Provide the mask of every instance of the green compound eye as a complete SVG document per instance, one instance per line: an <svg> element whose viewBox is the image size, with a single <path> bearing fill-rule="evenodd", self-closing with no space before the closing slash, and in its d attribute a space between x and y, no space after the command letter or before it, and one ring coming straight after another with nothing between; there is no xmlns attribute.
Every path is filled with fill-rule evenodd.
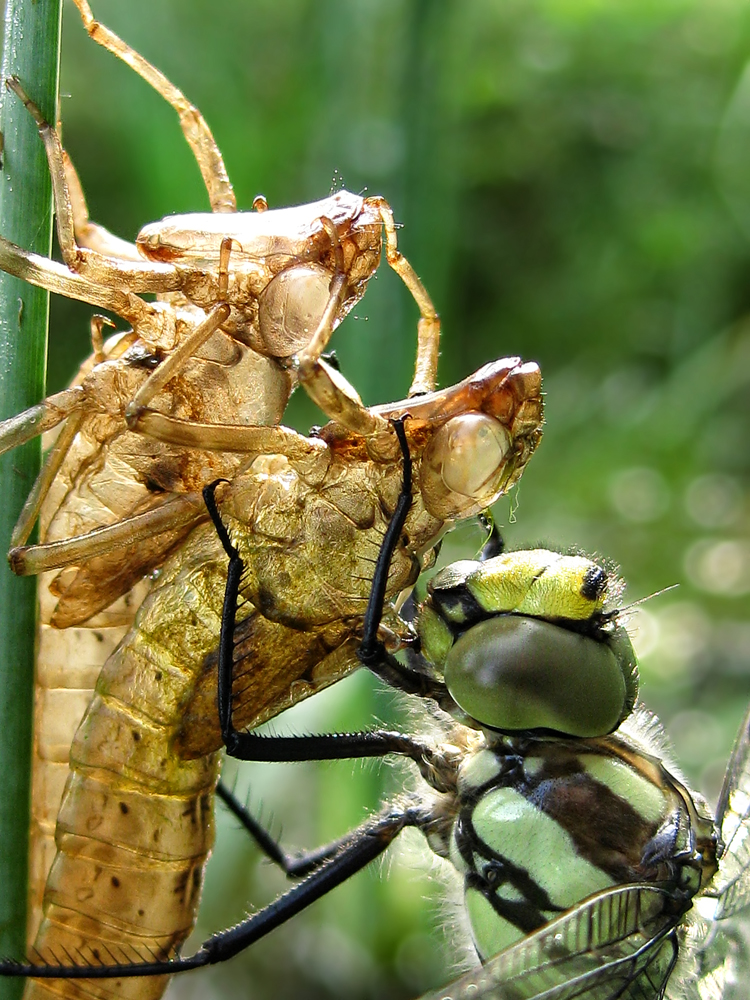
<svg viewBox="0 0 750 1000"><path fill-rule="evenodd" d="M637 668L635 654L626 632L621 627L601 641L543 620L516 615L502 615L475 624L455 642L445 658L445 681L452 696L462 709L479 722L490 727L510 732L543 729L577 737L601 736L613 731L632 709L637 689Z"/></svg>

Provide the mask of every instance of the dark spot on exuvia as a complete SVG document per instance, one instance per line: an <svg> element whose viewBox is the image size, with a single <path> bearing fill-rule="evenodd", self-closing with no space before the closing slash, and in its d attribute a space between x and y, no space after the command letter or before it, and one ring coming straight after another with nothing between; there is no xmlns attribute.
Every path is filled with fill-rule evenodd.
<svg viewBox="0 0 750 1000"><path fill-rule="evenodd" d="M160 838L160 831L158 828L154 830L153 836L152 838L154 842L158 842Z"/></svg>
<svg viewBox="0 0 750 1000"><path fill-rule="evenodd" d="M584 576L580 591L582 597L589 600L594 600L600 597L606 588L607 580L607 575L604 569L598 566L593 565L587 571Z"/></svg>
<svg viewBox="0 0 750 1000"><path fill-rule="evenodd" d="M139 909L138 911L138 915L139 917L143 917L145 915L145 911L143 909Z"/></svg>
<svg viewBox="0 0 750 1000"><path fill-rule="evenodd" d="M162 680L163 675L161 671L156 671L154 676L156 681L159 682Z"/></svg>
<svg viewBox="0 0 750 1000"><path fill-rule="evenodd" d="M135 742L139 742L141 738L141 734L136 730L132 730L132 736Z"/></svg>
<svg viewBox="0 0 750 1000"><path fill-rule="evenodd" d="M181 813L182 817L190 817L192 822L195 823L197 819L198 802L194 799L190 799Z"/></svg>
<svg viewBox="0 0 750 1000"><path fill-rule="evenodd" d="M94 632L94 636L97 642L102 642L104 641L104 637L101 632L96 631L98 632Z"/></svg>
<svg viewBox="0 0 750 1000"><path fill-rule="evenodd" d="M131 367L149 370L153 370L160 364L164 356L160 353L153 353L141 346L135 346L128 350L124 358L125 362Z"/></svg>
<svg viewBox="0 0 750 1000"><path fill-rule="evenodd" d="M184 491L184 480L189 470L190 462L186 456L167 455L158 460L152 461L148 475L144 477L143 481L149 492L155 495L160 495L166 492Z"/></svg>
<svg viewBox="0 0 750 1000"><path fill-rule="evenodd" d="M111 881L111 883L114 888L118 888L120 887L120 883L119 879L115 876L112 876Z"/></svg>
<svg viewBox="0 0 750 1000"><path fill-rule="evenodd" d="M119 805L120 810L123 815L127 815L129 813L129 809L128 805L124 802L120 802Z"/></svg>

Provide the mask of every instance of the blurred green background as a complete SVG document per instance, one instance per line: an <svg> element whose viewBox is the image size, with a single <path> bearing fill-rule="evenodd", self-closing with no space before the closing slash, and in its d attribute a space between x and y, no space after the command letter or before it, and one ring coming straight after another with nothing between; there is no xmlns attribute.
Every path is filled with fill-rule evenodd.
<svg viewBox="0 0 750 1000"><path fill-rule="evenodd" d="M542 364L547 396L546 438L513 499L498 505L497 516L512 546L540 541L598 552L620 564L631 601L678 582L680 588L650 601L632 619L642 660L644 699L665 721L679 758L695 783L715 795L733 735L750 695L750 539L748 535L750 309L750 11L743 0L223 0L98 0L93 11L176 82L205 114L223 151L242 208L262 191L272 207L316 200L338 186L385 195L402 225L399 244L425 281L444 320L441 384L453 383L489 359L517 353ZM230 965L172 983L170 997L408 998L447 979L458 931L454 913L439 909L440 873L415 839ZM142 225L166 214L208 209L205 193L172 111L133 73L88 40L70 4L64 30L61 111L65 144L80 172L93 218L130 240ZM243 768L237 788L291 845L314 845L344 831L405 779L400 767L343 764ZM416 311L398 280L384 266L334 340L343 368L368 403L404 396L414 349ZM282 882L223 815L197 934L202 937L277 894ZM372 724L412 725L400 702L360 674L276 724L302 732ZM88 307L56 299L52 313L49 389L61 388L88 351ZM480 534L466 528L444 548L443 559L476 551ZM320 418L299 396L288 419L303 430Z"/></svg>

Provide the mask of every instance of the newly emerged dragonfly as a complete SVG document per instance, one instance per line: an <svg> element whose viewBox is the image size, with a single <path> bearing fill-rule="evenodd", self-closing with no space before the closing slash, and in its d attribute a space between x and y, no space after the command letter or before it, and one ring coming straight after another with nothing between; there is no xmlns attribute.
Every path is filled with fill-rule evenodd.
<svg viewBox="0 0 750 1000"><path fill-rule="evenodd" d="M257 725L355 668L357 637L368 598L373 566L399 492L401 455L388 420L409 411L409 445L418 468L418 489L394 559L387 588L391 597L413 583L448 524L481 511L516 481L541 436L540 376L537 366L508 359L490 364L453 388L370 411L376 431L363 437L334 422L309 439L281 427L260 430L264 452L216 493L222 516L241 535L247 566L236 636L241 648L235 679L236 714L242 725ZM155 949L171 948L189 934L199 898L204 864L213 840L212 798L222 737L216 713L216 656L227 560L212 525L198 526L166 563L137 616L135 626L102 669L94 699L70 748L71 775L58 819L57 854L46 886L44 919L35 945L42 951L150 942ZM164 982L151 981L133 996L160 996Z"/></svg>
<svg viewBox="0 0 750 1000"><path fill-rule="evenodd" d="M608 572L588 559L539 550L505 553L482 562L463 561L436 575L417 619L421 648L404 664L387 653L377 637L391 552L408 515L410 488L408 457L403 492L376 570L359 657L397 687L435 699L443 708L441 743L390 732L274 738L236 732L224 698L223 735L241 758L290 760L401 754L416 761L426 785L390 804L348 836L309 855L291 859L271 847L269 854L292 874L313 872L269 907L207 940L193 956L160 959L150 947L84 949L71 962L62 948L29 965L1 963L3 974L90 980L91 995L97 995L94 979L118 977L118 996L130 977L181 972L227 960L315 901L381 854L406 826L421 829L435 853L451 860L462 879L472 937L483 964L425 1000L536 1000L682 997L718 1000L729 995L740 945L731 936L710 942L705 927L737 912L750 901L750 856L746 842L750 817L750 712L730 760L716 816L662 758L657 722L642 709L633 710L638 682L635 656L617 610L606 607L615 588ZM224 512L216 509L215 518L231 557L220 671L231 674L234 660L232 617L245 556L227 535ZM263 833L247 815L247 826L264 843Z"/></svg>

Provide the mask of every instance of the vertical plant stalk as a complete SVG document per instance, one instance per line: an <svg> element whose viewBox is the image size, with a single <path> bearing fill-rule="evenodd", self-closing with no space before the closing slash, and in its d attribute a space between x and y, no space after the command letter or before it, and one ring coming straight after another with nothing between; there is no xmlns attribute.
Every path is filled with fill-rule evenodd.
<svg viewBox="0 0 750 1000"><path fill-rule="evenodd" d="M15 74L49 120L56 121L59 68L61 0L6 0L0 105L0 129L3 141L0 181L0 234L21 246L47 256L51 250L52 200L48 167L34 122L17 97L5 88L5 78ZM25 949L31 729L36 621L35 580L15 578L2 558L0 568L0 955L21 955ZM12 415L43 399L49 302L48 294L4 273L0 275L0 420ZM38 441L0 457L0 480L2 492L0 546L5 553L13 526L38 471L41 449ZM20 997L24 981L7 979L0 981L0 1000Z"/></svg>

